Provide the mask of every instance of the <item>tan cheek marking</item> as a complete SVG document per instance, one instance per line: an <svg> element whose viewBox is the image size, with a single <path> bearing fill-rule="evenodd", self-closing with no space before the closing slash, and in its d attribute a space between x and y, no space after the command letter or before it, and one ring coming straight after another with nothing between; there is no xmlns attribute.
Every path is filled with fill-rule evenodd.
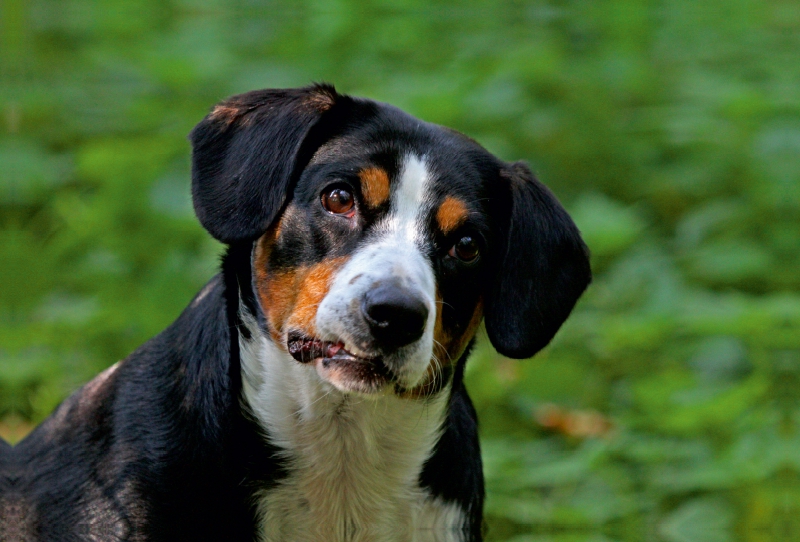
<svg viewBox="0 0 800 542"><path fill-rule="evenodd" d="M470 340L474 337L483 318L483 303L481 298L478 302L471 318L463 333L458 337L453 339L450 348L455 360L462 355Z"/></svg>
<svg viewBox="0 0 800 542"><path fill-rule="evenodd" d="M268 266L269 256L277 238L277 228L263 235L257 243L255 256L256 278L256 286L262 308L269 325L269 331L274 340L279 344L282 342L284 323L291 313L292 307L296 304L298 277L297 270L277 272L271 272Z"/></svg>
<svg viewBox="0 0 800 542"><path fill-rule="evenodd" d="M466 221L468 214L467 207L463 201L448 195L438 210L436 216L437 222L443 233L448 234L452 232Z"/></svg>
<svg viewBox="0 0 800 542"><path fill-rule="evenodd" d="M280 344L284 333L285 324L297 302L297 287L299 280L297 272L282 272L272 274L260 291L261 302L269 325L269 330L273 338Z"/></svg>
<svg viewBox="0 0 800 542"><path fill-rule="evenodd" d="M388 200L390 192L388 175L383 169L375 167L363 169L359 174L361 185L362 195L367 205L374 208L379 206Z"/></svg>
<svg viewBox="0 0 800 542"><path fill-rule="evenodd" d="M443 328L442 316L443 310L443 299L437 288L435 299L436 313L436 317L434 329L434 349L433 354L441 363L450 363L448 348L450 342L450 338ZM435 362L432 358L429 373L432 366L435 366Z"/></svg>
<svg viewBox="0 0 800 542"><path fill-rule="evenodd" d="M434 353L442 364L448 364L455 363L461 355L469 342L475 334L483 316L483 309L482 300L479 300L471 318L464 330L459 336L452 336L444 330L442 322L442 300L437 292L437 315L434 330L434 336L435 342ZM435 361L431 361L435 366Z"/></svg>
<svg viewBox="0 0 800 542"><path fill-rule="evenodd" d="M276 242L281 228L282 219L258 240L255 251L256 287L269 328L270 335L277 344L282 345L285 339L284 335L288 328L297 328L310 335L314 335L316 314L319 305L327 294L336 272L350 258L346 257L337 258L314 265L276 272L269 269L269 257Z"/></svg>
<svg viewBox="0 0 800 542"><path fill-rule="evenodd" d="M301 279L298 284L299 288L294 308L286 321L285 327L298 328L310 335L316 336L315 321L318 308L329 291L330 287L337 272L349 258L344 256L320 263L304 269Z"/></svg>

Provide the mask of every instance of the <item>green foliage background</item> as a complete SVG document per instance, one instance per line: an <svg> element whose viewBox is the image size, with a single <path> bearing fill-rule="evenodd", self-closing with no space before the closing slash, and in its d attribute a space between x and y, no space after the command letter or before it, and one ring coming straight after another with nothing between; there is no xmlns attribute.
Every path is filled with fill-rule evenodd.
<svg viewBox="0 0 800 542"><path fill-rule="evenodd" d="M0 432L13 441L42 419L72 390L164 328L212 274L220 249L193 219L189 192L189 130L220 98L249 89L333 81L341 91L391 102L424 119L460 129L506 160L525 158L569 208L593 252L595 282L550 348L528 362L501 360L484 341L469 367L469 385L480 412L489 496L487 508L491 541L756 541L800 539L800 70L800 4L793 0L740 0L456 2L320 0L310 2L235 0L3 0L0 22Z"/></svg>

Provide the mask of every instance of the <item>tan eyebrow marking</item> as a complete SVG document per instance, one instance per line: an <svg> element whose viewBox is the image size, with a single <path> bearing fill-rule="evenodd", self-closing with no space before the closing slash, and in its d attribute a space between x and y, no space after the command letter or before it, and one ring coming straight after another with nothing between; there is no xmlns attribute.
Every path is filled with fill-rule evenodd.
<svg viewBox="0 0 800 542"><path fill-rule="evenodd" d="M450 233L465 222L469 213L465 203L461 200L451 196L447 196L437 211L436 218L438 224L441 230L446 234Z"/></svg>
<svg viewBox="0 0 800 542"><path fill-rule="evenodd" d="M389 177L385 170L377 167L370 167L363 170L359 173L359 177L361 184L362 195L367 205L374 208L379 206L388 200L390 192L389 187Z"/></svg>

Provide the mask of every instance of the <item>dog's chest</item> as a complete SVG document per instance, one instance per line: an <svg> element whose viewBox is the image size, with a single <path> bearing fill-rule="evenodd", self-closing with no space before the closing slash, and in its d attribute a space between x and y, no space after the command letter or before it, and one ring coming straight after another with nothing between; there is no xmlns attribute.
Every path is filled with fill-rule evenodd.
<svg viewBox="0 0 800 542"><path fill-rule="evenodd" d="M418 483L420 473L440 434L447 401L446 394L428 402L403 400L392 396L370 399L342 395L321 383L314 373L282 353L268 340L261 338L241 344L245 400L264 429L269 440L280 449L289 472L275 487L258 494L258 505L262 541L292 541L421 540L419 532L457 531L463 523L463 514L456 508L430 496Z"/></svg>
<svg viewBox="0 0 800 542"><path fill-rule="evenodd" d="M341 411L293 428L284 444L291 444L286 455L289 462L289 474L277 487L262 494L259 504L262 517L263 539L268 541L369 540L411 540L426 509L437 506L418 484L418 478L429 448L418 443L399 442L398 438L362 425L366 417L394 418L394 424L386 427L401 431L410 420L400 420L385 413L371 412L375 405L358 404L353 406L343 405ZM421 416L414 419L424 431L434 432Z"/></svg>

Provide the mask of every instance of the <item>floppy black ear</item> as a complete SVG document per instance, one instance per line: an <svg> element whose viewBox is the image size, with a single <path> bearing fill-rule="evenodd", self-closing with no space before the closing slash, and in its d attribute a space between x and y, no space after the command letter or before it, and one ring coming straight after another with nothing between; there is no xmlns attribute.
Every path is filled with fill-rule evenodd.
<svg viewBox="0 0 800 542"><path fill-rule="evenodd" d="M485 297L485 323L490 340L497 351L506 356L519 359L530 357L547 345L570 313L577 300L591 281L591 274L588 251L575 224L553 194L539 182L522 162L505 166L500 173L502 194L499 198L500 221L495 241L497 248L495 257L496 271Z"/></svg>
<svg viewBox="0 0 800 542"><path fill-rule="evenodd" d="M266 230L283 207L295 177L297 163L311 156L302 156L314 151L304 144L320 119L349 98L339 95L330 85L315 85L297 89L265 89L234 96L218 104L192 131L189 137L192 144L192 190L194 209L202 225L218 240L228 243L255 238Z"/></svg>

